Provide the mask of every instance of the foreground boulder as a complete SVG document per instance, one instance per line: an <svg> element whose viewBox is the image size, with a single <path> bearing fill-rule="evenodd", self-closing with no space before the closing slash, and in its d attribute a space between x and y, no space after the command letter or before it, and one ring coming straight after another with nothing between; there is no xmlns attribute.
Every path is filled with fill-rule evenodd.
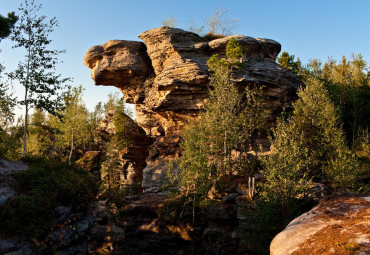
<svg viewBox="0 0 370 255"><path fill-rule="evenodd" d="M315 208L293 220L286 228L273 239L270 246L270 255L283 255L326 254L370 254L370 229L369 225L370 213L370 196L364 197L349 195L334 195L323 199Z"/></svg>
<svg viewBox="0 0 370 255"><path fill-rule="evenodd" d="M180 141L181 132L187 125L188 121L198 119L205 102L208 97L208 88L210 75L207 64L208 59L216 53L222 58L226 58L226 46L229 40L233 37L238 41L243 50L242 62L246 69L234 71L232 79L241 91L246 87L262 86L267 102L265 106L268 113L267 122L271 127L283 108L288 108L297 97L296 92L301 82L295 75L281 67L275 60L281 49L281 45L276 41L237 35L233 36L208 38L176 28L163 27L149 30L138 36L145 42L124 41L112 40L100 46L95 46L88 50L84 58L85 65L92 69L91 76L94 80L96 85L110 85L115 86L121 90L127 103L133 103L135 107L136 122L157 145L149 147L149 155L143 177L146 191L159 191L158 187L164 186L166 166L164 161L176 157L179 152L173 141ZM255 138L255 145L262 144L265 151L269 150L270 145L267 138L267 134L258 134ZM167 148L173 148L173 154L168 154ZM153 155L158 154L153 160Z"/></svg>

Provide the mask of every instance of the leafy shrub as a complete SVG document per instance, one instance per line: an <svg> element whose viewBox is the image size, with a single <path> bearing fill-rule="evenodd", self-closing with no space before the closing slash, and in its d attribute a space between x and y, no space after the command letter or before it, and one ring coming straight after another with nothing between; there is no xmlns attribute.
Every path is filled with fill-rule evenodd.
<svg viewBox="0 0 370 255"><path fill-rule="evenodd" d="M273 197L265 197L257 200L257 207L251 208L246 203L242 208L242 213L246 220L241 221L240 232L240 250L249 254L269 254L269 247L270 243L275 236L285 228L288 223L298 216L312 208L314 204L313 200L309 199L298 199L294 198L287 200L283 207L281 201L277 200Z"/></svg>
<svg viewBox="0 0 370 255"><path fill-rule="evenodd" d="M299 196L297 195L305 196L310 188L311 181L322 182L328 185L333 191L356 191L357 185L359 166L358 162L345 143L345 138L341 128L338 115L333 103L329 99L327 91L321 82L315 79L311 79L304 90L299 91L299 99L294 105L294 110L292 114L286 121L281 118L278 123L273 133L274 137L271 141L275 152L272 156L263 158L265 166L264 174L267 180L266 189L268 193L273 194L283 202L287 200Z"/></svg>
<svg viewBox="0 0 370 255"><path fill-rule="evenodd" d="M14 187L21 195L12 198L5 204L0 207L0 229L6 233L36 237L40 237L48 231L52 225L52 221L55 217L54 209L61 205L70 206L76 211L85 211L89 205L95 198L97 190L96 186L88 172L75 166L71 166L66 163L57 162L53 162L40 158L27 159L29 166L28 170L16 173L13 176L15 180Z"/></svg>
<svg viewBox="0 0 370 255"><path fill-rule="evenodd" d="M199 196L198 198L193 195L185 196L187 195L180 195L176 193L172 193L168 198L161 206L159 212L159 223L166 225L176 225L180 223L193 223L197 222L197 226L199 226L205 222L206 209L210 206L220 202L207 199L201 200Z"/></svg>

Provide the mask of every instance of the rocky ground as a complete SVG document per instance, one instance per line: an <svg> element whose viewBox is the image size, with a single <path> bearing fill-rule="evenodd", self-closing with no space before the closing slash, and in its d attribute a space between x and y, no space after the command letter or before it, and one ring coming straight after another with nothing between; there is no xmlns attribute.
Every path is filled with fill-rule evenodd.
<svg viewBox="0 0 370 255"><path fill-rule="evenodd" d="M12 181L11 174L15 172L27 170L28 169L28 165L22 161L8 161L1 158L0 159L0 205L5 203L7 200L15 195L15 191L8 185Z"/></svg>
<svg viewBox="0 0 370 255"><path fill-rule="evenodd" d="M321 200L317 207L293 220L282 232L275 237L270 246L270 255L286 255L290 254L294 255L317 254L370 254L370 196L363 197L347 194L342 195L336 195L328 196Z"/></svg>

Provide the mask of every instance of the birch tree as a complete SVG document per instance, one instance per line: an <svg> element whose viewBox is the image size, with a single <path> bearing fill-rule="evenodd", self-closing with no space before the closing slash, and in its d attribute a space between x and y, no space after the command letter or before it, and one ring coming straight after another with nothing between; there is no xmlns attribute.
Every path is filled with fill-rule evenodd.
<svg viewBox="0 0 370 255"><path fill-rule="evenodd" d="M15 43L14 48L23 48L26 52L24 60L18 63L18 68L12 73L12 77L16 79L24 88L24 99L18 102L25 108L24 121L24 140L23 157L26 157L27 145L27 135L29 110L34 107L44 110L50 113L55 114L60 105L61 100L60 93L66 86L65 84L71 79L67 78L62 78L60 74L56 73L56 66L58 63L57 55L64 52L59 50L52 50L48 48L51 42L50 35L58 25L57 21L55 17L49 20L43 15L39 16L38 13L42 6L36 4L34 0L26 0L19 6L20 16L19 21L14 28L11 38Z"/></svg>

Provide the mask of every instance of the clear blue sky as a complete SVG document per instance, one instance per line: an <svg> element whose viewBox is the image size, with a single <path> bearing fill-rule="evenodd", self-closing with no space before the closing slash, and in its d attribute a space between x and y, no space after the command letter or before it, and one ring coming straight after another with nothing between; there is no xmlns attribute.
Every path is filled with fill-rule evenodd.
<svg viewBox="0 0 370 255"><path fill-rule="evenodd" d="M105 101L109 92L118 91L113 87L94 86L90 74L90 70L83 65L83 57L86 51L92 46L102 44L111 39L138 40L137 35L151 28L160 27L165 16L174 16L178 22L178 27L186 28L192 19L198 24L202 24L205 17L213 13L216 8L228 8L227 16L231 18L239 18L241 24L236 29L235 33L254 37L274 39L282 44L282 50L299 57L303 63L307 63L309 59L318 58L324 61L330 56L339 60L343 54L349 56L353 53L362 53L366 61L370 62L370 0L289 0L210 0L172 0L168 1L160 0L64 0L60 1L52 0L37 0L44 5L41 13L50 18L55 16L58 20L60 25L52 35L54 41L52 45L53 49L66 49L66 54L59 56L63 63L59 65L58 71L65 76L73 77L75 86L81 84L85 89L85 102L91 110L98 101ZM24 54L18 50L11 49L12 42L3 39L0 43L0 62L7 67L6 71L11 71ZM0 14L4 15L8 12L17 10L21 0L0 0ZM23 88L15 87L18 95Z"/></svg>

